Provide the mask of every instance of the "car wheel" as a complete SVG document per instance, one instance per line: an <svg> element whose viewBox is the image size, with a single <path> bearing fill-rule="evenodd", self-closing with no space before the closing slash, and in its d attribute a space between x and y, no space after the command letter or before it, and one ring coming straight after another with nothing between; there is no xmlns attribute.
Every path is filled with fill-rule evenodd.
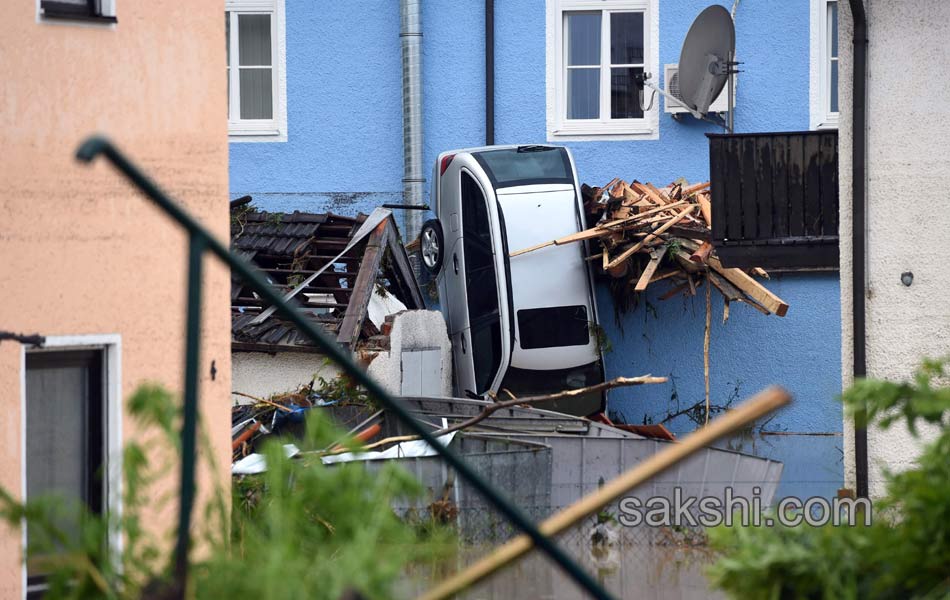
<svg viewBox="0 0 950 600"><path fill-rule="evenodd" d="M423 224L420 235L422 260L428 272L433 275L437 275L441 268L443 262L444 250L444 236L441 224L438 219L432 219Z"/></svg>

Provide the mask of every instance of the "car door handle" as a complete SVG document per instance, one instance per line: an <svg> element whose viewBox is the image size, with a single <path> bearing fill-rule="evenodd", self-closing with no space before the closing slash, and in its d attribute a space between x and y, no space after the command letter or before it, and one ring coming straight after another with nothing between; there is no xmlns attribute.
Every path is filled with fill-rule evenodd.
<svg viewBox="0 0 950 600"><path fill-rule="evenodd" d="M463 354L466 354L466 339L464 333L461 333L460 335L461 349Z"/></svg>
<svg viewBox="0 0 950 600"><path fill-rule="evenodd" d="M457 257L457 253L453 253L453 259L454 273L457 275L459 272L459 262Z"/></svg>

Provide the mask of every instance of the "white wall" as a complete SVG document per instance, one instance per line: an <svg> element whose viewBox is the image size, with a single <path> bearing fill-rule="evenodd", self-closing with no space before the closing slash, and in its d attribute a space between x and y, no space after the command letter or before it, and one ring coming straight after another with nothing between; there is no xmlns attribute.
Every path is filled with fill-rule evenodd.
<svg viewBox="0 0 950 600"><path fill-rule="evenodd" d="M325 358L322 354L308 353L286 352L274 354L259 352L233 352L232 357L232 390L245 393L260 398L267 398L275 394L297 390L300 386L309 384L315 375L330 380L342 371L337 366L325 363ZM247 402L246 398L232 395L233 402Z"/></svg>
<svg viewBox="0 0 950 600"><path fill-rule="evenodd" d="M402 369L402 353L409 350L424 349L438 349L442 358L441 381L441 397L452 397L452 364L451 343L448 337L445 322L440 312L425 310L412 310L396 314L390 336L390 353L381 353L370 363L368 371L370 376L377 380L386 390L395 395L401 395Z"/></svg>
<svg viewBox="0 0 950 600"><path fill-rule="evenodd" d="M942 74L950 60L950 4L921 0L894 1L872 0L866 3L869 23L867 187L868 197L867 246L867 372L871 378L908 379L922 358L950 355L950 273L940 256L950 239L950 213L947 209L946 182L950 180L950 153L946 150L950 121L947 104L950 93L950 80ZM848 1L840 1L840 144L842 361L843 385L850 385L853 360L851 230L851 100L852 30ZM883 493L882 467L898 470L911 465L919 446L898 424L886 432L870 429L868 438L871 496ZM846 485L855 487L852 422L844 421ZM914 272L913 284L908 288L901 283L902 272Z"/></svg>

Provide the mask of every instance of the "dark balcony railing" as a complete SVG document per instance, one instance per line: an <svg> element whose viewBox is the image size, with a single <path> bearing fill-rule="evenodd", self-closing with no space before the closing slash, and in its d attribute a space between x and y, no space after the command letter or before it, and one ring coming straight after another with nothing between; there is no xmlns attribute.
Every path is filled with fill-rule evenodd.
<svg viewBox="0 0 950 600"><path fill-rule="evenodd" d="M771 269L838 268L838 136L836 131L809 131L742 134L709 134L712 217L712 232L718 255L725 266L742 268L758 266Z"/></svg>

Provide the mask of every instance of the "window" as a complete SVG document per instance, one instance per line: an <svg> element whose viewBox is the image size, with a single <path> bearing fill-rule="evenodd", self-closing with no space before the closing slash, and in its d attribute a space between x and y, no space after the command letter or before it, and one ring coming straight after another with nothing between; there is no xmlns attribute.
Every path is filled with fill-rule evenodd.
<svg viewBox="0 0 950 600"><path fill-rule="evenodd" d="M655 0L548 0L548 139L562 139L566 136L584 140L588 136L611 136L622 139L656 139L658 128L657 107L645 112L641 105L641 77L647 72L655 74L659 71L656 51L657 13Z"/></svg>
<svg viewBox="0 0 950 600"><path fill-rule="evenodd" d="M477 394L489 388L499 368L501 359L501 336L498 297L498 284L496 274L490 222L487 202L479 185L469 173L461 171L461 194L466 292L468 315Z"/></svg>
<svg viewBox="0 0 950 600"><path fill-rule="evenodd" d="M590 340L589 323L586 307L581 305L519 310L517 316L520 348L527 349L532 349L583 345L587 345Z"/></svg>
<svg viewBox="0 0 950 600"><path fill-rule="evenodd" d="M114 0L40 0L40 15L43 19L70 20L109 23L116 23Z"/></svg>
<svg viewBox="0 0 950 600"><path fill-rule="evenodd" d="M529 145L511 149L493 150L475 153L474 156L486 172L496 188L533 184L552 183L574 184L573 175L567 153L563 148L549 146Z"/></svg>
<svg viewBox="0 0 950 600"><path fill-rule="evenodd" d="M227 53L227 81L229 113L229 130L233 141L286 141L286 85L284 76L285 54L283 12L283 0L227 0L225 22Z"/></svg>
<svg viewBox="0 0 950 600"><path fill-rule="evenodd" d="M838 100L838 16L837 12L838 4L835 0L812 0L811 27L811 69L810 76L811 129L837 128L839 111Z"/></svg>
<svg viewBox="0 0 950 600"><path fill-rule="evenodd" d="M68 503L58 526L68 535L78 537L80 530L80 506L85 505L92 513L101 513L103 509L104 483L102 478L105 452L105 403L101 350L28 353L26 359L26 478L27 498L56 495ZM34 592L43 590L43 573L28 565L28 590ZM28 545L31 541L29 528L27 534Z"/></svg>
<svg viewBox="0 0 950 600"><path fill-rule="evenodd" d="M43 350L28 350L23 354L24 384L22 393L24 497L28 500L54 495L64 501L56 525L68 536L79 536L83 507L94 514L109 513L117 522L121 515L121 462L110 457L121 458L121 415L119 411L119 338L109 336L47 337ZM24 568L27 585L26 598L42 597L46 589L45 574L38 563L31 561ZM121 537L115 528L101 542L114 550L120 549ZM26 544L35 544L37 534L26 528Z"/></svg>

